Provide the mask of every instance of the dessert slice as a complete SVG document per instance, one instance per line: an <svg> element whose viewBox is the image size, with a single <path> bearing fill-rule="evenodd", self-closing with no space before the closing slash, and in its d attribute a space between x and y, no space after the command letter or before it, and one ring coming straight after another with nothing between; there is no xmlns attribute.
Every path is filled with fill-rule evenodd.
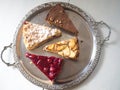
<svg viewBox="0 0 120 90"><path fill-rule="evenodd" d="M40 46L40 45L53 38L57 37L61 35L61 31L58 29L49 27L42 25L35 24L27 21L23 24L22 28L23 38L23 39L25 46L28 50L30 50L35 49L35 48Z"/></svg>
<svg viewBox="0 0 120 90"><path fill-rule="evenodd" d="M60 58L59 58L52 56L50 57L46 56L42 56L28 53L26 53L26 57L30 59L31 59L31 60L41 72L43 72L53 83L54 81L59 74L61 69L62 61L64 61Z"/></svg>
<svg viewBox="0 0 120 90"><path fill-rule="evenodd" d="M76 28L72 22L67 14L64 9L60 4L55 5L57 6L52 7L50 11L49 12L46 17L46 21L47 21L51 24L59 27L63 29L73 33L75 34L79 33L78 32Z"/></svg>
<svg viewBox="0 0 120 90"><path fill-rule="evenodd" d="M78 41L76 37L73 38L68 40L62 41L57 42L46 46L43 48L43 50L51 52L56 53L59 55L63 56L64 58L68 58L76 60L77 57L79 53L79 48Z"/></svg>

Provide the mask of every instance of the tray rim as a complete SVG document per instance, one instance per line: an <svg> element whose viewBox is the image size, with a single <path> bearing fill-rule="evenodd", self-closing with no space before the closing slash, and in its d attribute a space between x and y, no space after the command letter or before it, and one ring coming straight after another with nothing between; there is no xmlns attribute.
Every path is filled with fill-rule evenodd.
<svg viewBox="0 0 120 90"><path fill-rule="evenodd" d="M96 26L95 25L96 22L95 21L91 16L87 14L82 10L76 6L75 5L64 2L47 2L49 3L45 3L38 6L29 11L20 22L17 28L16 27L16 31L13 39L13 49L14 59L17 63L16 62L16 66L26 79L30 81L36 85L40 86L44 88L51 89L62 89L69 88L80 83L84 80L91 74L98 62L100 57L101 47L101 37L100 33L101 35L100 31L95 29ZM16 53L16 38L19 30L23 22L31 15L37 10L42 9L42 8L47 6L48 5L52 5L52 6L56 4L58 4L59 3L63 5L68 8L71 8L77 12L82 12L82 14L87 21L89 25L90 25L92 30L93 30L93 34L96 40L95 42L96 46L96 50L95 50L96 52L94 60L93 59L92 64L90 61L90 66L89 64L86 68L88 69L87 72L82 74L81 77L69 83L66 83L66 84L62 86L54 85L47 85L43 83L42 83L36 79L32 77L26 72L22 66L18 61L19 61Z"/></svg>

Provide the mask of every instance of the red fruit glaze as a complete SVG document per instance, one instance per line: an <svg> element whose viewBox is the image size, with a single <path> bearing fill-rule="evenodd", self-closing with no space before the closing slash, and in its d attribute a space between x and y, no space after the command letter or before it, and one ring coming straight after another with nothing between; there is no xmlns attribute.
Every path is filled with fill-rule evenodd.
<svg viewBox="0 0 120 90"><path fill-rule="evenodd" d="M24 24L27 24L29 22L25 21L24 20Z"/></svg>
<svg viewBox="0 0 120 90"><path fill-rule="evenodd" d="M28 53L27 52L25 56L30 59L31 59L32 62L38 67L41 72L42 72L52 81L57 77L61 69L61 65L63 60L60 58L59 58L52 56L51 57L38 55Z"/></svg>

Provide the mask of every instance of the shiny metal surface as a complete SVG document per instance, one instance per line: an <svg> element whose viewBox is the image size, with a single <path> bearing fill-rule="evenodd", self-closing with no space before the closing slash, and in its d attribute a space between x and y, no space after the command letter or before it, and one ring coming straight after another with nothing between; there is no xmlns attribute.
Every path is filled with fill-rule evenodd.
<svg viewBox="0 0 120 90"><path fill-rule="evenodd" d="M80 51L79 57L77 61L75 61L64 59L63 67L60 74L57 78L54 84L52 85L48 82L50 82L40 71L39 69L32 64L30 64L30 60L25 57L25 53L28 52L24 46L22 34L21 27L24 21L30 21L34 23L48 25L45 19L46 16L51 7L57 4L59 2L50 2L52 3L47 3L39 6L30 11L24 18L19 25L15 34L14 41L13 50L14 48L14 58L17 63L16 64L16 65L21 72L28 80L37 85L45 88L52 89L62 89L70 87L78 84L82 81L87 78L89 74L93 71L98 62L100 56L101 44L101 35L100 30L95 28L95 21L83 11L77 7L71 4L60 2L69 16L78 30L79 32L78 36ZM44 46L57 41L68 39L75 36L62 30L62 37L57 38L48 42L36 49L32 51L29 51L29 52L40 55L45 55L49 56L53 55L59 57L58 55L51 53L43 51L42 49Z"/></svg>

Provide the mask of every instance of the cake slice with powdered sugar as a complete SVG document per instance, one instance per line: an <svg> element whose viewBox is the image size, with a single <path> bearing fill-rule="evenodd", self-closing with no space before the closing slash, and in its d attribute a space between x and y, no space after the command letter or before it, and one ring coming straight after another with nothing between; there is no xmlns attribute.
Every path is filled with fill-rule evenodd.
<svg viewBox="0 0 120 90"><path fill-rule="evenodd" d="M32 50L38 47L42 44L51 39L55 37L58 37L62 35L60 34L62 34L60 30L56 28L52 28L44 25L41 25L33 23L26 21L25 22L22 27L23 40L26 48L28 50Z"/></svg>

